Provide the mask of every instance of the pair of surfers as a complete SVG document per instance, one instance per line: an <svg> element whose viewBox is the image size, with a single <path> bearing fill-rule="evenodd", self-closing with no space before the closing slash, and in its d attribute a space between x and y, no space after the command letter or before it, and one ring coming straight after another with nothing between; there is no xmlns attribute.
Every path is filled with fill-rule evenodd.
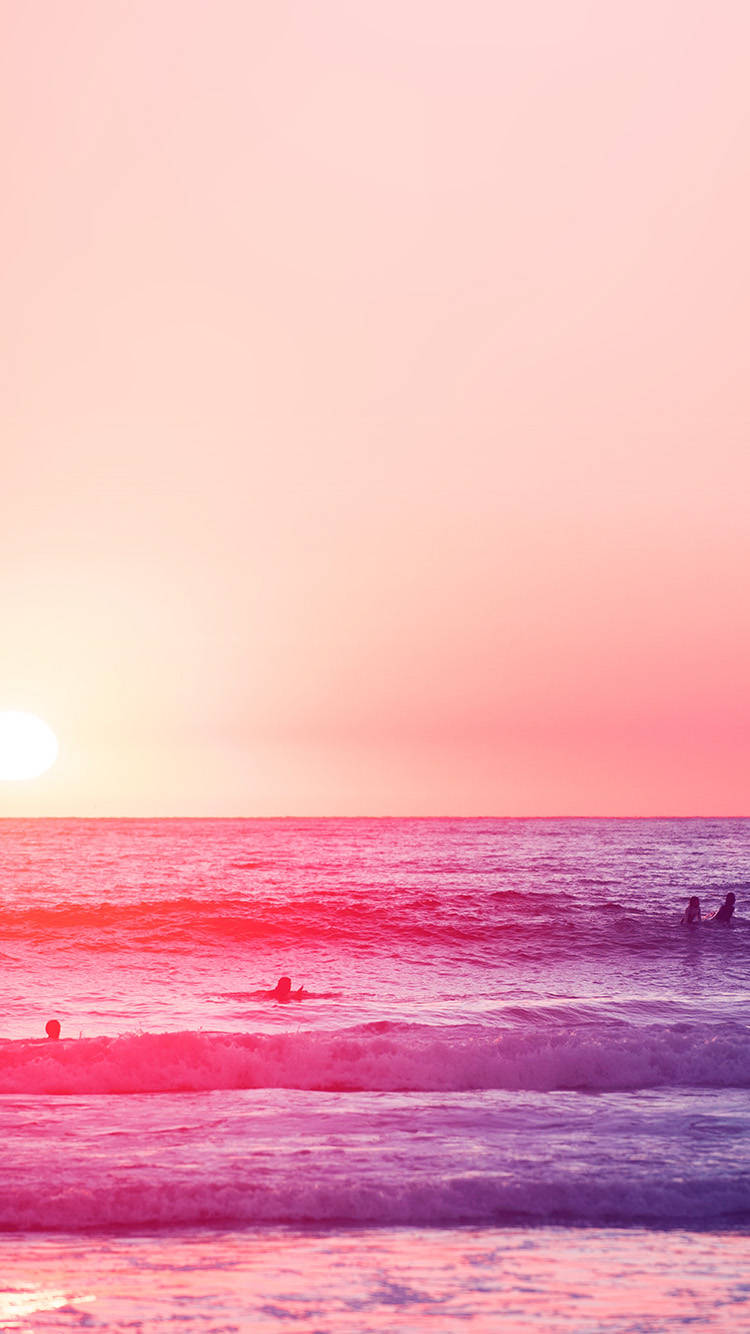
<svg viewBox="0 0 750 1334"><path fill-rule="evenodd" d="M691 897L682 919L682 924L687 925L701 924L704 920L713 924L730 924L735 908L735 894L730 891L726 896L725 901L717 911L706 919L702 919L700 903L698 896Z"/></svg>

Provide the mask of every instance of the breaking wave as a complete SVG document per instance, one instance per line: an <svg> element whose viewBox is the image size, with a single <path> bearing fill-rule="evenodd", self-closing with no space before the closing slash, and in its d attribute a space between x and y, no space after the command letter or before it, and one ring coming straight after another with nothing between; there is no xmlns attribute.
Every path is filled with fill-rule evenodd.
<svg viewBox="0 0 750 1334"><path fill-rule="evenodd" d="M625 1181L616 1176L563 1177L551 1172L533 1182L515 1180L512 1174L459 1174L381 1183L290 1174L278 1180L260 1182L241 1168L225 1179L209 1181L184 1179L167 1186L142 1178L97 1183L59 1180L43 1192L31 1187L0 1188L0 1227L3 1231L185 1226L289 1225L350 1226L483 1226L529 1224L621 1226L644 1225L700 1228L747 1224L750 1216L746 1183L711 1174L689 1182L677 1174L660 1179Z"/></svg>
<svg viewBox="0 0 750 1334"><path fill-rule="evenodd" d="M274 1034L205 1032L145 1033L52 1042L13 1041L0 1044L0 1093L115 1094L269 1088L329 1091L408 1091L539 1090L621 1091L665 1087L750 1088L750 1034L744 1024L680 1024L672 1025L585 1025L548 1031L440 1029L411 1025L318 1032L299 1031Z"/></svg>

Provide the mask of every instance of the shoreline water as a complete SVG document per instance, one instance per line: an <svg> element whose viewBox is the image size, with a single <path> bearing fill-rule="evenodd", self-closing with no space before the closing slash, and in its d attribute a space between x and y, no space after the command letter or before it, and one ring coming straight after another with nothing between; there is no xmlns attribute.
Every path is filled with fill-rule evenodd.
<svg viewBox="0 0 750 1334"><path fill-rule="evenodd" d="M86 1238L67 1241L30 1235L0 1239L0 1263L14 1280L0 1295L0 1327L5 1330L78 1328L119 1330L179 1327L191 1334L253 1330L268 1334L293 1327L335 1334L444 1332L539 1329L547 1334L622 1334L698 1328L710 1334L735 1334L750 1302L746 1273L750 1242L746 1236L678 1231L656 1234L639 1230L493 1229L322 1231L289 1228L262 1232L192 1231L163 1237L157 1251L149 1233L103 1234L93 1254Z"/></svg>

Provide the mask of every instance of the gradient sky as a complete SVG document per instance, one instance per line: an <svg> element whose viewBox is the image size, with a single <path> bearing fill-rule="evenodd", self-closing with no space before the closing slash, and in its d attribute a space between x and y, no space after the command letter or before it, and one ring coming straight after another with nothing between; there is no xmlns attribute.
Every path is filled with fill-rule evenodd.
<svg viewBox="0 0 750 1334"><path fill-rule="evenodd" d="M0 2L0 149L2 164L0 707L37 711L59 734L62 758L42 780L0 786L0 814L750 814L749 422L750 196L750 8L744 0L631 0L626 4L485 0L49 0Z"/></svg>

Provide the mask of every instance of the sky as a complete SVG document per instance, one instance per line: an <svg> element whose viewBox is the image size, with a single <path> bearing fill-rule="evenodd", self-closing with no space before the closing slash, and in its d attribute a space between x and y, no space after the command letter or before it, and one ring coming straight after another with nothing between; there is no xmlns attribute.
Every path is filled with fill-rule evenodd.
<svg viewBox="0 0 750 1334"><path fill-rule="evenodd" d="M60 760L42 779L0 785L0 815L750 815L749 417L750 203L750 7L742 0L631 0L627 3L479 0L45 0L0 0L0 161L4 186L0 320L0 708L37 712L59 735Z"/></svg>

